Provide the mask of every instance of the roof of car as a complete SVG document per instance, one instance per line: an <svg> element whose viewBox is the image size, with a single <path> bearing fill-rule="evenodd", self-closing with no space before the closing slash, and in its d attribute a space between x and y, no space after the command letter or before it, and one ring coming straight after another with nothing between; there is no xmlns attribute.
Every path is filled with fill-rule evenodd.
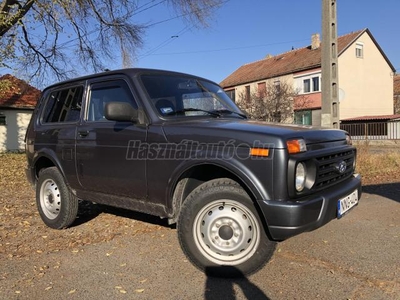
<svg viewBox="0 0 400 300"><path fill-rule="evenodd" d="M59 82L58 82L47 87L45 90L62 85L83 81L95 78L103 77L113 75L124 74L122 75L134 76L138 74L147 73L162 73L166 74L168 73L172 75L178 75L191 76L205 80L209 80L195 75L180 72L165 70L158 69L142 68L124 68L126 69L109 70L102 72L74 78Z"/></svg>

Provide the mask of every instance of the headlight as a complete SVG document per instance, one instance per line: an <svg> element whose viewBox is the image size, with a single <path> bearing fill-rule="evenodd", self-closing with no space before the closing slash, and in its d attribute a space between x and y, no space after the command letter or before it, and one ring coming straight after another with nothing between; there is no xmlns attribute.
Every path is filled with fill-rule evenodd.
<svg viewBox="0 0 400 300"><path fill-rule="evenodd" d="M348 134L346 134L346 142L348 145L352 145L352 140L350 135Z"/></svg>
<svg viewBox="0 0 400 300"><path fill-rule="evenodd" d="M306 167L304 163L300 162L301 163L298 163L296 167L295 180L295 187L297 191L297 192L301 192L304 189L306 180Z"/></svg>

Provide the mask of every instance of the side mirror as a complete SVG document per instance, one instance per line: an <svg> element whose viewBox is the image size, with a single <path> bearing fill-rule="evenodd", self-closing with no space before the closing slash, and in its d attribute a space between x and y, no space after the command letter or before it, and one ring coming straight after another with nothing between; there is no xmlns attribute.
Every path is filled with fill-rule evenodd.
<svg viewBox="0 0 400 300"><path fill-rule="evenodd" d="M136 122L138 119L138 111L129 104L124 102L110 102L105 104L105 118L109 120L117 121Z"/></svg>

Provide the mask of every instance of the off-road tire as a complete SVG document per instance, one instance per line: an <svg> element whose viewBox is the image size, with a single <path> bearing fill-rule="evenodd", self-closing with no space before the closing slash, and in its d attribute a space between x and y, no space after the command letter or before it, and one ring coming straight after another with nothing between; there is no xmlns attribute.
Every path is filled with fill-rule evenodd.
<svg viewBox="0 0 400 300"><path fill-rule="evenodd" d="M226 177L205 182L191 192L183 203L177 223L178 238L183 252L194 265L208 275L222 277L239 277L251 274L262 268L272 257L276 243L269 240L254 204L252 200L243 188L236 182Z"/></svg>
<svg viewBox="0 0 400 300"><path fill-rule="evenodd" d="M63 176L56 167L50 167L40 171L38 180L36 186L36 198L37 206L40 216L45 224L50 227L56 229L61 229L69 227L75 220L78 212L78 199L70 190L65 181Z"/></svg>

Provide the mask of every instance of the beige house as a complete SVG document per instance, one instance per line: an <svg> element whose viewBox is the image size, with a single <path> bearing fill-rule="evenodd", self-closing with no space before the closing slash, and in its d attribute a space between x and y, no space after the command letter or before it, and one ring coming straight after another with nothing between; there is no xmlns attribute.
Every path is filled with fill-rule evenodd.
<svg viewBox="0 0 400 300"><path fill-rule="evenodd" d="M400 74L398 74L394 76L394 113L396 114L400 114Z"/></svg>
<svg viewBox="0 0 400 300"><path fill-rule="evenodd" d="M24 149L24 141L25 133L35 106L40 95L40 91L25 82L7 74L0 77L0 82L2 82L5 87L0 93L0 152L22 150Z"/></svg>
<svg viewBox="0 0 400 300"><path fill-rule="evenodd" d="M393 114L393 76L395 69L368 29L365 29L338 37L338 51L339 55L338 62L340 111L340 120L361 116L380 115L388 115ZM257 92L259 86L268 81L283 82L291 83L300 96L294 100L294 115L292 120L296 123L319 126L321 110L321 43L318 34L312 36L312 42L310 46L294 50L274 56L269 55L264 59L244 65L239 68L221 82L221 85L233 99L239 100L241 94ZM297 100L301 99L301 103Z"/></svg>

